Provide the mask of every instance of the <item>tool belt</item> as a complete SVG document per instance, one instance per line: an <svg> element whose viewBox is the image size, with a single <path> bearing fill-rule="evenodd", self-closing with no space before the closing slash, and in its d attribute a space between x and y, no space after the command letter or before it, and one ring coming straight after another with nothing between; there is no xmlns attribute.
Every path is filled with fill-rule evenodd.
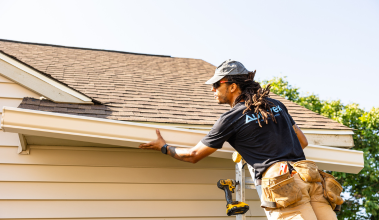
<svg viewBox="0 0 379 220"><path fill-rule="evenodd" d="M272 165L263 173L261 181L262 191L261 208L284 208L297 202L302 199L302 194L301 190L296 183L293 176L296 172L302 180L309 183L316 182L320 182L323 184L324 192L324 197L327 199L334 210L339 211L338 209L343 202L342 198L340 196L342 189L341 185L336 181L332 175L319 171L315 162L306 160L295 162L289 162L285 161L276 163Z"/></svg>

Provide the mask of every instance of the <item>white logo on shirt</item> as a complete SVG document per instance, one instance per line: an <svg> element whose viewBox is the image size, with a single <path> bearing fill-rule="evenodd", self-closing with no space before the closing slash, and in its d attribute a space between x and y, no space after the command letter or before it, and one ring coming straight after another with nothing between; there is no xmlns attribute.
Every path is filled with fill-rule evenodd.
<svg viewBox="0 0 379 220"><path fill-rule="evenodd" d="M257 118L255 114L250 115L252 116L246 115L246 120L245 124L249 123L249 122L258 120L258 119L262 118L262 117L261 113L258 113L258 117ZM270 109L275 113L279 113L281 110L282 112L282 110L279 105L277 106L275 106ZM281 115L279 114L275 114L274 117ZM260 120L263 121L263 119Z"/></svg>

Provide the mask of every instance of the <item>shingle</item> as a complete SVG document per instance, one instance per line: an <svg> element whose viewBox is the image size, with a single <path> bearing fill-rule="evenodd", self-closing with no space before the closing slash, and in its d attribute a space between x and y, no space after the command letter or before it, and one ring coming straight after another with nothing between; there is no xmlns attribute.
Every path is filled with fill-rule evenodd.
<svg viewBox="0 0 379 220"><path fill-rule="evenodd" d="M103 110L89 109L85 109L85 113L95 114L102 115L106 114L107 113Z"/></svg>
<svg viewBox="0 0 379 220"><path fill-rule="evenodd" d="M46 111L53 112L54 111L54 107L45 106L41 106L37 109L41 111Z"/></svg>
<svg viewBox="0 0 379 220"><path fill-rule="evenodd" d="M34 110L38 110L39 108L39 106L35 105L29 105L25 103L21 103L19 107L20 108L29 109Z"/></svg>
<svg viewBox="0 0 379 220"><path fill-rule="evenodd" d="M45 100L41 100L40 105L41 106L53 107L57 104L51 101Z"/></svg>
<svg viewBox="0 0 379 220"><path fill-rule="evenodd" d="M79 113L77 114L81 113L85 113L85 111L86 110L82 109L77 108L79 109L74 108L76 109L72 108L68 108L67 111L69 113Z"/></svg>
<svg viewBox="0 0 379 220"><path fill-rule="evenodd" d="M208 85L204 85L204 82L213 76L215 66L199 59L165 57L161 56L144 55L87 49L60 47L52 45L39 45L35 44L0 40L0 50L24 62L42 72L49 75L76 90L90 97L103 103L102 105L74 104L54 103L48 100L41 100L30 98L24 99L19 107L23 108L72 114L117 120L162 122L163 123L178 123L211 125L225 112L231 108L227 105L218 105L215 101ZM271 93L271 97L284 103L295 121L302 128L345 129L349 128L332 120L311 111L279 96Z"/></svg>
<svg viewBox="0 0 379 220"><path fill-rule="evenodd" d="M23 103L28 104L35 105L39 105L41 101L37 99L31 98L29 98Z"/></svg>

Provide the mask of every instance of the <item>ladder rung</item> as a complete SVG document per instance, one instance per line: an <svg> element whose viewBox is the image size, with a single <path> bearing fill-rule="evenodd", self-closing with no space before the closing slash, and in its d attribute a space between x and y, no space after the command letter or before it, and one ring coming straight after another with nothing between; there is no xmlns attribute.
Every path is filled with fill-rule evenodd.
<svg viewBox="0 0 379 220"><path fill-rule="evenodd" d="M245 184L248 185L255 185L253 179L250 177L246 177L245 180Z"/></svg>
<svg viewBox="0 0 379 220"><path fill-rule="evenodd" d="M245 180L245 189L256 189L253 179L250 177L246 177Z"/></svg>

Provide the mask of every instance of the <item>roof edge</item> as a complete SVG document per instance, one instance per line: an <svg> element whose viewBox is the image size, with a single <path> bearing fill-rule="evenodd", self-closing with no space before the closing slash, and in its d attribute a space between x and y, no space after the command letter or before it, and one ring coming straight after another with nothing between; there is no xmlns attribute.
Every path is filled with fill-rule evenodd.
<svg viewBox="0 0 379 220"><path fill-rule="evenodd" d="M167 142L172 145L186 148L195 146L203 137L208 132L193 131L181 129L140 124L136 123L115 121L111 120L69 115L8 107L4 107L1 125L4 132L8 132L73 140L95 143L103 143L125 147L138 148L139 144L156 139L156 128L160 129ZM315 161L319 164L321 169L343 172L354 173L358 173L364 166L363 152L354 150L349 150L315 145L311 145L303 150L307 157ZM225 143L222 149L215 152L210 156L230 159L234 150L229 144ZM58 123L64 118L67 123Z"/></svg>
<svg viewBox="0 0 379 220"><path fill-rule="evenodd" d="M110 52L126 54L140 55L149 56L167 57L172 58L170 55L166 55L148 54L141 53L129 52L113 50L100 49L90 48L86 48L70 46L58 45L53 44L39 43L29 42L19 41L4 39L0 39L0 41L16 43L27 44L43 46L48 46L64 48L73 49L89 50L96 51Z"/></svg>

